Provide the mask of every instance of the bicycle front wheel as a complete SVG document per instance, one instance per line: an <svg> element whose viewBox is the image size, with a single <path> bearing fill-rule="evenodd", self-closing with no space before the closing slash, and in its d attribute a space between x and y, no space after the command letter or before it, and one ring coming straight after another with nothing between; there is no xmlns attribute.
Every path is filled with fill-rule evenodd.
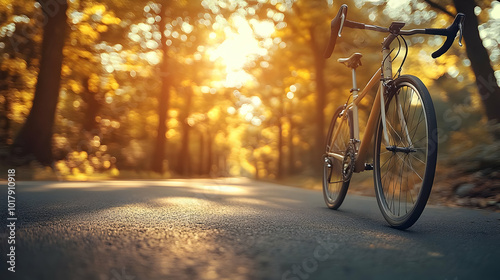
<svg viewBox="0 0 500 280"><path fill-rule="evenodd" d="M420 216L426 204L431 191L435 172L437 156L437 127L434 107L429 92L421 80L414 76L405 75L394 80L395 88L386 98L386 119L385 123L390 143L385 143L382 121L380 117L374 140L374 183L378 204L384 217L391 226L401 229L405 229L413 225Z"/></svg>
<svg viewBox="0 0 500 280"><path fill-rule="evenodd" d="M349 124L347 110L342 116L341 113L345 107L341 106L335 112L331 122L327 136L325 153L323 165L323 194L326 205L333 210L338 209L344 200L349 185L350 179L346 179L345 173L350 172L348 164L348 160L342 160L330 155L335 154L345 157L351 137L351 129Z"/></svg>

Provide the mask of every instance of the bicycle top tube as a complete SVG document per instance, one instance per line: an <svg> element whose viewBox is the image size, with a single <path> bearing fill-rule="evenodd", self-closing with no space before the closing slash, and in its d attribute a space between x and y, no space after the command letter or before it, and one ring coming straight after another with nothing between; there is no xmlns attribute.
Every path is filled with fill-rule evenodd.
<svg viewBox="0 0 500 280"><path fill-rule="evenodd" d="M397 36L402 35L428 34L446 36L447 38L442 46L436 51L432 55L433 58L437 58L446 52L451 46L458 31L459 33L459 45L462 46L461 39L462 41L462 32L465 15L461 13L457 14L452 24L446 28L434 28L416 29L404 30L400 29L406 24L402 22L393 22L389 28L361 23L349 20L346 19L347 13L347 5L343 4L339 10L335 18L331 22L331 32L329 42L324 54L325 58L329 58L333 52L336 42L337 36L340 38L343 27L358 29L363 29L380 32L389 33L391 34L384 41L383 48L388 48L390 44Z"/></svg>

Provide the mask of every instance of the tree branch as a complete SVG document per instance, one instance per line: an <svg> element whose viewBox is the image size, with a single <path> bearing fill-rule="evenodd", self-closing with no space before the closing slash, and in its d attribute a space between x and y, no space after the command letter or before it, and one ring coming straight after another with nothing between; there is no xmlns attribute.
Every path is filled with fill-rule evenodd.
<svg viewBox="0 0 500 280"><path fill-rule="evenodd" d="M455 17L455 15L454 15L450 12L444 7L436 3L429 0L424 0L424 2L425 2L431 6L431 7L440 11L450 16L451 17Z"/></svg>

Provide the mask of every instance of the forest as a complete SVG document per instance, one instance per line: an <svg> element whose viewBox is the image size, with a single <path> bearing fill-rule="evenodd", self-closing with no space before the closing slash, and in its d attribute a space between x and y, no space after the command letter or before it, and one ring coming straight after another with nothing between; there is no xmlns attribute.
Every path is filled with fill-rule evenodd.
<svg viewBox="0 0 500 280"><path fill-rule="evenodd" d="M324 60L323 53L328 38L330 21L343 3L349 4L349 20L388 27L392 21L404 21L407 28L446 28L458 11L465 14L464 47L460 48L456 42L446 54L434 60L430 54L442 45L443 37L427 35L406 36L407 45L393 63L395 67L402 63L404 51L408 53L401 72L418 75L430 90L438 118L439 154L438 173L447 191L473 182L475 194L500 202L500 23L500 2L488 0L406 0L402 1L346 0L204 0L200 1L84 0L0 0L0 158L2 167L24 166L32 179L89 180L93 178L105 179L243 176L267 180L295 180L299 177L321 179L321 160L327 128L334 110L348 99L351 86L351 71L335 61L356 52L363 52L363 65L358 70L358 80L363 86L380 65L380 46L385 34L362 30L346 29L339 41L332 59ZM360 120L366 121L372 100L368 98L361 103Z"/></svg>

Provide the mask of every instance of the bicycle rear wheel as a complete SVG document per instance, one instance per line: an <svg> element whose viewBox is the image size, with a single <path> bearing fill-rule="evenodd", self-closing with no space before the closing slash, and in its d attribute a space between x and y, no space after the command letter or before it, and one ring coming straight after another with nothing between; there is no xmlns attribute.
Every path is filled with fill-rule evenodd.
<svg viewBox="0 0 500 280"><path fill-rule="evenodd" d="M346 162L327 154L335 153L344 157L348 150L351 137L351 131L347 112L341 116L344 107L340 106L334 114L327 134L326 147L324 159L323 178L323 194L326 205L332 209L338 209L344 200L349 185L350 179L345 180L345 171L349 172L345 167ZM339 130L336 138L332 139L335 135L338 127Z"/></svg>
<svg viewBox="0 0 500 280"><path fill-rule="evenodd" d="M388 146L384 141L382 121L381 117L375 134L374 157L374 183L378 204L384 217L391 226L401 229L405 229L413 225L420 216L426 204L431 191L435 172L437 156L437 126L433 103L426 87L416 76L404 75L394 81L396 88L387 96L386 105L386 124L389 140Z"/></svg>

